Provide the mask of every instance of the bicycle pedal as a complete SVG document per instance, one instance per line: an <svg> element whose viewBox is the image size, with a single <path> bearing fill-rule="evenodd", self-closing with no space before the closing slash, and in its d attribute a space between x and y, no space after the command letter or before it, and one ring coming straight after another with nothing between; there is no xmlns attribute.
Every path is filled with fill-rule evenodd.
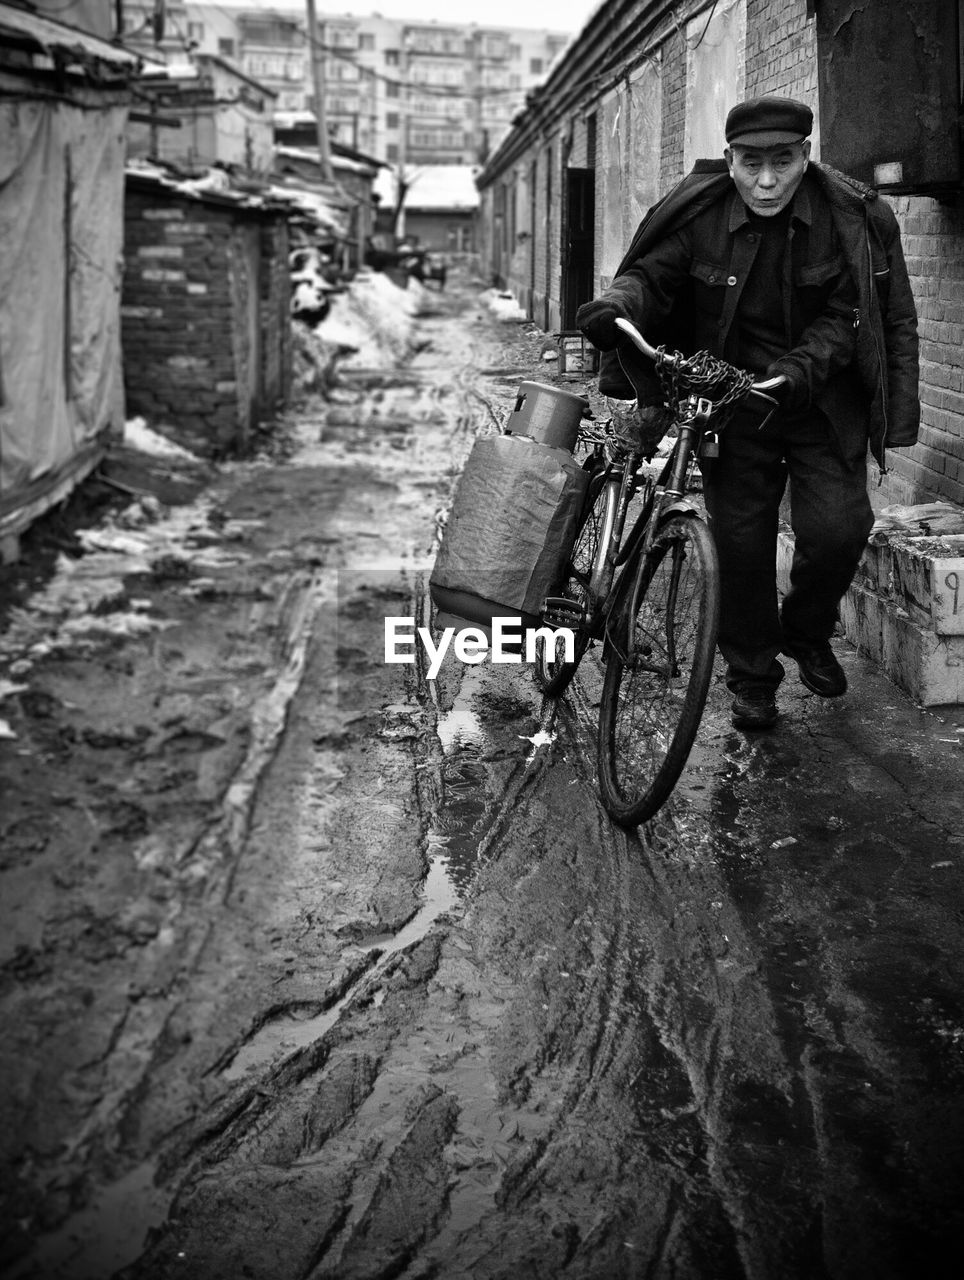
<svg viewBox="0 0 964 1280"><path fill-rule="evenodd" d="M583 610L581 605L577 602L564 597L546 597L543 603L542 616L547 625L569 627L583 623Z"/></svg>

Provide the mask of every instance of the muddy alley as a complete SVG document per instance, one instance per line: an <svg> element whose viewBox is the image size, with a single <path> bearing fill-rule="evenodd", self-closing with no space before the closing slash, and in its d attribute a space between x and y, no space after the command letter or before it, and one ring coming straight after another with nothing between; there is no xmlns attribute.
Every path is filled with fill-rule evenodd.
<svg viewBox="0 0 964 1280"><path fill-rule="evenodd" d="M13 1280L557 1280L855 1280L948 1275L964 1223L964 834L964 708L921 711L841 639L850 694L829 704L788 678L779 730L755 737L734 731L719 671L694 754L673 799L654 821L630 835L611 825L598 800L593 753L600 669L593 650L545 735L540 697L526 665L464 665L448 654L433 681L424 662L385 663L386 618L431 624L428 577L453 487L476 436L499 431L522 378L590 391L543 357L552 337L484 306L482 283L465 278L423 294L412 343L393 367L346 362L333 386L289 412L263 456L219 467L122 448L110 459L98 517L20 576L0 629L0 895L2 1272Z"/></svg>

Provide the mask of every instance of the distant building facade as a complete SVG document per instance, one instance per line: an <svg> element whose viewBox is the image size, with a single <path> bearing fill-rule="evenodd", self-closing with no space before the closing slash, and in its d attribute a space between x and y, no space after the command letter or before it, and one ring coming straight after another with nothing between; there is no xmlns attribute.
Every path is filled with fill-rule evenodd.
<svg viewBox="0 0 964 1280"><path fill-rule="evenodd" d="M505 28L455 22L451 24L318 12L319 40L322 45L326 119L333 139L392 164L482 163L509 129L514 116L524 107L527 93L539 85L569 41L569 34L558 30ZM168 4L161 38L153 25L154 4L139 0L125 4L125 44L165 59L192 51L232 60L242 72L276 93L276 113L314 111L314 94L305 9L281 5L271 9L230 10L211 4Z"/></svg>

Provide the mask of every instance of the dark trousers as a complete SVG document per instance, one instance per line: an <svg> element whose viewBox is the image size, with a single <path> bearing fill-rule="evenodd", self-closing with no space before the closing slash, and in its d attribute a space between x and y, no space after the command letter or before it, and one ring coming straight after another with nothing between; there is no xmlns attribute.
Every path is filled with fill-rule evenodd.
<svg viewBox="0 0 964 1280"><path fill-rule="evenodd" d="M840 600L851 583L874 519L866 488L866 448L849 458L842 454L828 419L816 410L789 420L773 419L760 430L759 420L737 414L720 434L720 455L704 467L704 494L721 566L722 596L719 647L727 663L727 684L732 690L747 682L777 687L784 673L776 657L787 644L825 642L833 635ZM790 588L779 611L776 584L776 550L780 504L788 482L795 547L790 575Z"/></svg>

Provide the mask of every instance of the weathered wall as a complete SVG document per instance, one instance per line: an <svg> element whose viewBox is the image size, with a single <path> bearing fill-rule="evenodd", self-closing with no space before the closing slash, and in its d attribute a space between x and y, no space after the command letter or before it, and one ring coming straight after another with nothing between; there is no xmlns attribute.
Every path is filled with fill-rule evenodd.
<svg viewBox="0 0 964 1280"><path fill-rule="evenodd" d="M252 425L272 411L287 393L291 369L287 229L282 220L243 217L233 210L169 193L128 191L125 214L126 262L121 314L124 369L128 411L165 426L174 438L204 457L243 451Z"/></svg>
<svg viewBox="0 0 964 1280"><path fill-rule="evenodd" d="M681 178L686 170L688 77L709 75L706 92L716 95L721 149L724 113L738 89L712 81L712 68L726 65L718 41L727 38L741 63L744 95L777 93L806 99L815 109L814 156L820 158L816 31L803 0L724 0L717 7L707 3L622 5L628 22L648 23L646 40L615 43L595 65L606 65L606 77L590 75L578 59L594 57L589 39L575 42L561 69L550 78L528 124L523 118L483 173L483 232L489 268L498 259L498 282L511 290L537 323L548 329L558 327L562 286L561 220L564 194L561 166L587 163L585 120L596 113L595 289L606 287L642 212ZM887 197L898 215L920 321L922 367L920 443L912 450L890 451L886 476L871 468L871 495L875 506L945 498L964 506L964 208L958 198L940 201L924 196ZM534 168L536 217L523 224L532 236L510 246L492 242L506 231L491 224L487 183ZM613 18L620 18L620 0L613 0ZM561 143L573 139L567 160ZM504 154L507 170L498 168Z"/></svg>
<svg viewBox="0 0 964 1280"><path fill-rule="evenodd" d="M272 220L261 223L261 274L259 286L262 343L261 388L262 412L267 414L288 400L291 392L293 359L290 314L291 283L288 261L290 247L288 225L283 220Z"/></svg>

